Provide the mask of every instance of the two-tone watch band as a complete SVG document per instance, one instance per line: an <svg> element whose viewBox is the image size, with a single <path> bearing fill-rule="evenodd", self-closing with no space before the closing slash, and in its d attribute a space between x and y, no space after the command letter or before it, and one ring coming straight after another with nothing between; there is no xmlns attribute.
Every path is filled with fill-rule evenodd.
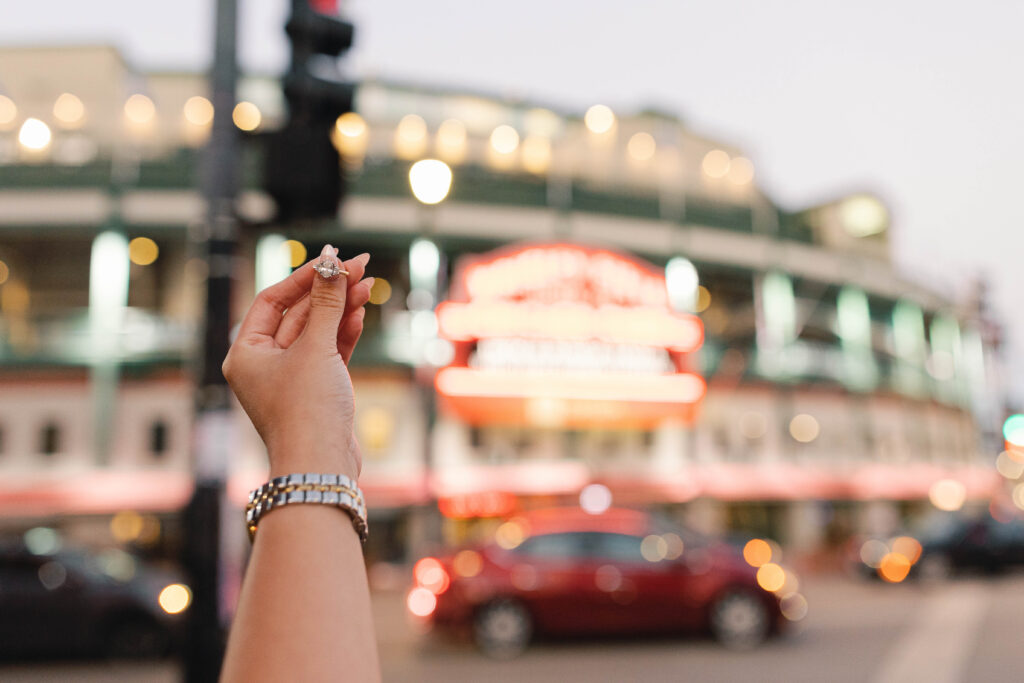
<svg viewBox="0 0 1024 683"><path fill-rule="evenodd" d="M274 478L250 492L246 512L246 522L251 540L254 539L259 520L270 510L290 504L309 503L329 505L341 508L349 515L362 542L366 542L368 535L366 507L362 492L353 480L345 475L332 474L307 473L286 475Z"/></svg>

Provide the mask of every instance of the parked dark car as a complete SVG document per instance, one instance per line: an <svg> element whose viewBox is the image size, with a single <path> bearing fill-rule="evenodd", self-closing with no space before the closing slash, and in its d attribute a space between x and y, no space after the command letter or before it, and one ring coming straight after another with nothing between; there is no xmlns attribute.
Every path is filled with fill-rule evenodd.
<svg viewBox="0 0 1024 683"><path fill-rule="evenodd" d="M109 656L135 658L161 656L169 652L181 627L182 613L191 599L187 587L168 580L171 575L131 564L129 574L122 572L119 579L103 571L103 562L96 556L83 551L63 551L35 555L20 544L0 545L0 656L7 660L43 657ZM130 564L135 560L123 554Z"/></svg>
<svg viewBox="0 0 1024 683"><path fill-rule="evenodd" d="M1024 519L1016 518L1000 521L987 514L976 517L969 517L948 513L939 513L932 516L912 531L893 538L858 538L851 543L850 556L859 573L871 578L881 578L897 583L904 579L925 578L944 578L957 573L974 572L994 573L1014 567L1024 567ZM894 563L887 568L895 575L887 573L886 561L896 555L903 555L907 560Z"/></svg>
<svg viewBox="0 0 1024 683"><path fill-rule="evenodd" d="M523 650L534 635L582 635L708 632L729 645L743 647L756 646L784 623L779 597L758 585L757 569L745 562L741 553L731 546L675 526L663 524L644 512L614 509L594 516L575 508L532 513L502 524L492 542L463 548L441 557L421 559L414 569L415 585L407 599L409 611L438 627L470 633L482 650L495 656L511 656Z"/></svg>
<svg viewBox="0 0 1024 683"><path fill-rule="evenodd" d="M943 576L953 573L976 571L994 573L1016 567L1024 567L1024 519L1014 518L1007 521L999 521L986 514L976 519L952 518L941 524L937 524L921 535L922 554L914 572L923 576Z"/></svg>

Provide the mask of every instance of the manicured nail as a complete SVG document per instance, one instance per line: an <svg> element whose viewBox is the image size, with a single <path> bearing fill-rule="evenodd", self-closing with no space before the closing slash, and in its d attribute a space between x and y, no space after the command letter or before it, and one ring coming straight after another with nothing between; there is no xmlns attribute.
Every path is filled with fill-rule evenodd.
<svg viewBox="0 0 1024 683"><path fill-rule="evenodd" d="M335 255L335 248L328 244L323 247L319 258L314 267L317 273L327 281L341 274L348 275L348 272L341 268L340 264Z"/></svg>
<svg viewBox="0 0 1024 683"><path fill-rule="evenodd" d="M370 253L362 253L355 257L354 256L354 260L358 261L365 267L370 260Z"/></svg>
<svg viewBox="0 0 1024 683"><path fill-rule="evenodd" d="M365 278L365 282L367 282L371 290L375 282L375 278L373 277L367 277L369 278Z"/></svg>

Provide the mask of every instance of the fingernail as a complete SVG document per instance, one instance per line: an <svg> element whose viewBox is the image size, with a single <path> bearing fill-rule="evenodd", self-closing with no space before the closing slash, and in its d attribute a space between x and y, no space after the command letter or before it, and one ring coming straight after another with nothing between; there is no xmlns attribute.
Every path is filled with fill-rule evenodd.
<svg viewBox="0 0 1024 683"><path fill-rule="evenodd" d="M313 269L324 279L329 281L340 274L348 275L348 272L341 268L339 262L335 256L335 249L328 244L323 247L318 261L314 264Z"/></svg>
<svg viewBox="0 0 1024 683"><path fill-rule="evenodd" d="M365 278L365 280L369 285L371 289L375 283L375 277L367 277L369 278Z"/></svg>
<svg viewBox="0 0 1024 683"><path fill-rule="evenodd" d="M370 260L370 253L362 253L355 257L354 256L354 260L358 261L365 267Z"/></svg>
<svg viewBox="0 0 1024 683"><path fill-rule="evenodd" d="M333 248L334 254L336 256L338 256L340 252L341 251L337 248Z"/></svg>

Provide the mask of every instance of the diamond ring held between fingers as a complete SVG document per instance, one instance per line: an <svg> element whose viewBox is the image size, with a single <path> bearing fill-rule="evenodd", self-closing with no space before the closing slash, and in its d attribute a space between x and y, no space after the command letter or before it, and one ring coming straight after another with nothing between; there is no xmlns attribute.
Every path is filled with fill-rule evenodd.
<svg viewBox="0 0 1024 683"><path fill-rule="evenodd" d="M341 268L336 258L332 256L323 256L314 264L313 268L325 279L331 279L339 275L349 276L349 272Z"/></svg>

